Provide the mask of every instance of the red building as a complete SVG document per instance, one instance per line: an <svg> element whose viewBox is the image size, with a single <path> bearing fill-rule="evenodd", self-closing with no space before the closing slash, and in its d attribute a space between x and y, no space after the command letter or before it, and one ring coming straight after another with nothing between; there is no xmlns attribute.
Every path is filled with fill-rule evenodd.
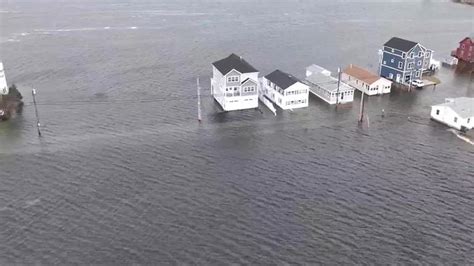
<svg viewBox="0 0 474 266"><path fill-rule="evenodd" d="M473 63L474 61L474 42L473 38L469 37L466 37L461 41L459 46L456 50L452 52L452 55L460 60L461 60L468 63Z"/></svg>

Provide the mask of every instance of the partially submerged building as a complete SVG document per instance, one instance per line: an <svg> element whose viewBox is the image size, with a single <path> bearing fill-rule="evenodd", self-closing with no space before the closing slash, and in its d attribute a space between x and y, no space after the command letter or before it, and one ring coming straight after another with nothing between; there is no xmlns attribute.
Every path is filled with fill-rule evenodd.
<svg viewBox="0 0 474 266"><path fill-rule="evenodd" d="M342 80L346 83L352 86L362 92L368 95L373 95L386 94L391 92L391 88L392 82L369 71L360 67L351 64L343 70L342 75Z"/></svg>
<svg viewBox="0 0 474 266"><path fill-rule="evenodd" d="M431 107L431 117L432 119L447 125L456 129L465 131L470 130L474 127L474 98L462 97L458 98L450 98L446 99L445 103L435 105Z"/></svg>
<svg viewBox="0 0 474 266"><path fill-rule="evenodd" d="M4 67L2 62L0 62L0 95L8 95L9 93L9 88L7 84L6 75L5 77Z"/></svg>
<svg viewBox="0 0 474 266"><path fill-rule="evenodd" d="M352 102L354 97L354 88L335 78L331 76L331 72L323 67L316 65L312 65L306 68L306 80L310 86L310 91L317 96L326 102L330 104L340 104Z"/></svg>
<svg viewBox="0 0 474 266"><path fill-rule="evenodd" d="M424 46L419 43L396 37L393 37L383 45L382 56L380 64L380 76L381 76L398 83L409 85L412 80L421 79L424 71L429 69L433 51L424 47Z"/></svg>
<svg viewBox="0 0 474 266"><path fill-rule="evenodd" d="M467 63L474 63L474 37L467 37L465 38L459 42L459 47L455 50L452 52L452 56L458 59Z"/></svg>
<svg viewBox="0 0 474 266"><path fill-rule="evenodd" d="M292 75L284 72L280 70L276 70L262 78L262 83L264 96L281 108L285 110L290 109L294 109L306 107L308 106L309 90L309 86L308 86Z"/></svg>
<svg viewBox="0 0 474 266"><path fill-rule="evenodd" d="M215 99L220 105L224 111L229 111L256 108L258 107L258 94L259 84L258 79L259 71L241 57L235 54L231 54L231 55L212 64L213 68L213 76L211 79L211 93Z"/></svg>

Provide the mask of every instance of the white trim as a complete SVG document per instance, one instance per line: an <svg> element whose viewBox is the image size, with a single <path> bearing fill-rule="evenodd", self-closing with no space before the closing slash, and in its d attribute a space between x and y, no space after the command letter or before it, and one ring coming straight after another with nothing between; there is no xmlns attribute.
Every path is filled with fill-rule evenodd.
<svg viewBox="0 0 474 266"><path fill-rule="evenodd" d="M404 51L394 48L387 46L384 45L383 47L385 48L385 47L399 51L403 53ZM382 49L384 53L385 52L389 52L387 51L386 51ZM390 51L389 53L391 53Z"/></svg>
<svg viewBox="0 0 474 266"><path fill-rule="evenodd" d="M386 65L381 65L387 67L388 68L392 68L390 69L397 70L399 72L404 72L403 69L399 69L391 67Z"/></svg>
<svg viewBox="0 0 474 266"><path fill-rule="evenodd" d="M227 77L227 76L230 72L235 71L239 73L240 75L244 74L235 69L231 69L228 73L222 75L225 77ZM220 72L220 70L216 68L219 72Z"/></svg>
<svg viewBox="0 0 474 266"><path fill-rule="evenodd" d="M403 58L402 56L397 54L386 51L384 51L382 52L390 54ZM405 53L404 51L403 53Z"/></svg>

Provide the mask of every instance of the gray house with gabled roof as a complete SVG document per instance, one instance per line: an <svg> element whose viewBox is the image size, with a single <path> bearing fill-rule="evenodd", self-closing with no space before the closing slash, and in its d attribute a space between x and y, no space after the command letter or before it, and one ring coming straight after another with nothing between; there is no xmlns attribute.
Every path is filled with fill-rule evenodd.
<svg viewBox="0 0 474 266"><path fill-rule="evenodd" d="M232 54L227 57L217 61L212 64L213 70L213 76L211 79L211 93L215 99L220 105L224 111L229 111L256 108L258 107L258 88L259 90L258 76L259 72L243 58L235 54Z"/></svg>

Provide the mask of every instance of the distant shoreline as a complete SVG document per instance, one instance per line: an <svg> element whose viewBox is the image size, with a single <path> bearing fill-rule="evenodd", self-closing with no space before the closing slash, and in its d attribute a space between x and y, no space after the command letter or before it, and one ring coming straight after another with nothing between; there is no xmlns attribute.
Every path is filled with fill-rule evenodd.
<svg viewBox="0 0 474 266"><path fill-rule="evenodd" d="M470 5L474 5L474 0L452 0L453 2L458 3Z"/></svg>

